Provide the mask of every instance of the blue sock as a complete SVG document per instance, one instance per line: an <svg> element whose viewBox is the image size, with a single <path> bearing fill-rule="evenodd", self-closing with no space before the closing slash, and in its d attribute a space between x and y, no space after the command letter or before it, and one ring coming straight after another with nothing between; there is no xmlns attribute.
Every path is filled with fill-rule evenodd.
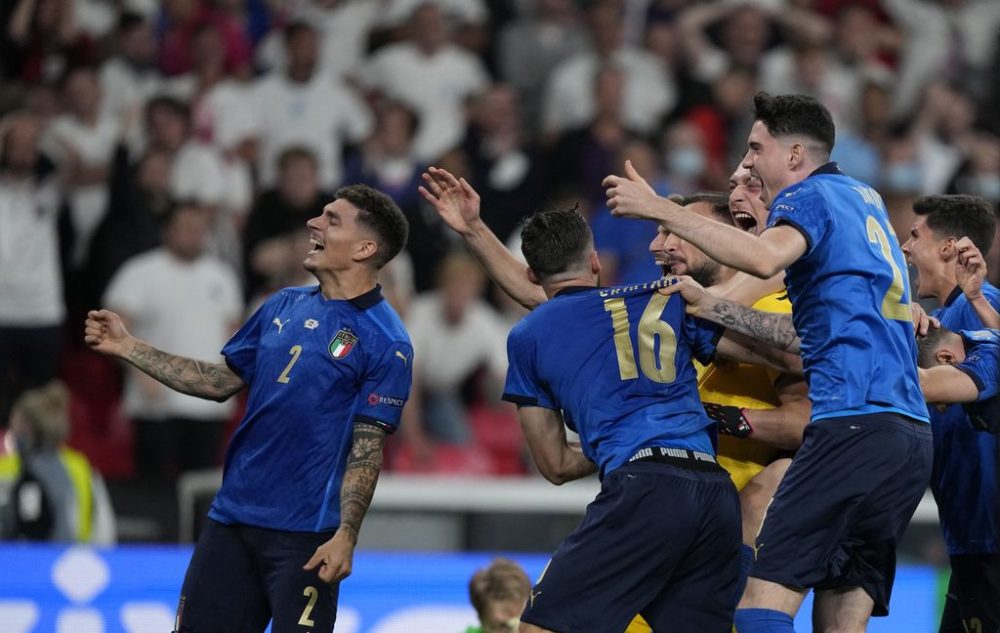
<svg viewBox="0 0 1000 633"><path fill-rule="evenodd" d="M744 543L745 544L741 544L739 570L739 575L737 583L735 600L734 604L738 604L743 594L747 584L750 568L754 559L754 555L752 547Z"/></svg>
<svg viewBox="0 0 1000 633"><path fill-rule="evenodd" d="M793 618L789 615L779 611L766 609L738 609L735 614L735 626L738 633L794 633Z"/></svg>

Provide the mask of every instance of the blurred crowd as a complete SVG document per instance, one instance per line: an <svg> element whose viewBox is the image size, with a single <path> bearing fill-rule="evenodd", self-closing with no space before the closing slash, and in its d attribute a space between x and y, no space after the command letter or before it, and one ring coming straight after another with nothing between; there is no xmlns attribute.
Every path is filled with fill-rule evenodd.
<svg viewBox="0 0 1000 633"><path fill-rule="evenodd" d="M300 265L309 247L304 226L343 184L365 182L393 196L410 220L410 244L384 272L383 289L407 322L416 353L414 394L387 465L400 472L524 473L522 445L513 412L498 401L506 368L505 334L522 313L496 291L416 189L425 168L435 164L465 178L481 193L483 220L501 239L515 241L520 218L540 207L576 205L591 218L607 284L653 279L660 273L648 253L649 226L610 219L600 181L630 159L661 195L723 189L744 151L755 91L811 93L832 110L837 127L836 159L845 172L878 188L887 202L897 235L908 234L916 195L967 192L998 202L1000 189L1000 2L991 0L77 0L8 0L0 11L0 422L21 393L61 376L70 389L71 440L110 481L142 482L141 498L171 495L178 473L218 466L240 403L220 404L186 398L81 349L82 315L100 305L121 312L134 334L175 353L214 360L237 325L274 289L311 282Z"/></svg>

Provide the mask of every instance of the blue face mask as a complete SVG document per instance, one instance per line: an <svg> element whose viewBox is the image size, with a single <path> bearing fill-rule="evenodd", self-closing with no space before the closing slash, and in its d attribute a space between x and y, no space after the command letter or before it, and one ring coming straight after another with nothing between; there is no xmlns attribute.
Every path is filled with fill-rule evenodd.
<svg viewBox="0 0 1000 633"><path fill-rule="evenodd" d="M893 193L915 193L920 191L922 182L922 177L920 169L918 165L914 163L899 163L888 165L883 174L882 183L886 191Z"/></svg>
<svg viewBox="0 0 1000 633"><path fill-rule="evenodd" d="M686 178L693 178L701 175L705 168L706 161L704 152L700 149L696 147L681 147L671 151L668 157L668 169L671 174L677 177Z"/></svg>

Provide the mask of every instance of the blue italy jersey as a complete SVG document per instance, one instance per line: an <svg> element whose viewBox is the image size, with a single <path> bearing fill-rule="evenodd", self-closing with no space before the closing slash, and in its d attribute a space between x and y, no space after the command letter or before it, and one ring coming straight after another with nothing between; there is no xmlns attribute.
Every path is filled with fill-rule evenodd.
<svg viewBox="0 0 1000 633"><path fill-rule="evenodd" d="M228 365L249 385L247 411L228 446L223 483L208 515L219 522L283 530L315 532L333 530L340 524L340 489L355 423L375 424L391 433L396 429L411 385L412 347L400 318L382 297L379 287L352 300L326 300L316 287L284 289L270 297L225 346L222 352Z"/></svg>
<svg viewBox="0 0 1000 633"><path fill-rule="evenodd" d="M941 411L929 406L934 437L934 469L931 484L938 506L940 523L949 554L1000 553L1000 465L998 459L1000 440L997 436L975 430L973 418L998 424L998 398L990 397L990 387L996 389L997 374L993 374L991 386L990 372L995 370L996 354L1000 349L990 341L996 341L996 333L982 330L982 323L960 289L956 288L943 305L932 313L946 328L962 333L967 352L966 361L957 366L969 374L980 389L980 401L970 405L951 405ZM982 293L993 307L1000 310L1000 290L985 282ZM975 336L986 337L981 344Z"/></svg>
<svg viewBox="0 0 1000 633"><path fill-rule="evenodd" d="M786 285L793 308L793 322L800 338L805 377L808 383L813 420L873 412L895 412L926 422L928 418L916 371L916 349L910 309L910 294L906 263L890 225L886 210L878 193L867 185L843 175L834 163L829 163L802 181L783 189L771 203L768 227L785 224L795 227L808 242L806 253L786 269Z"/></svg>
<svg viewBox="0 0 1000 633"><path fill-rule="evenodd" d="M711 424L700 403L692 355L705 364L711 361L722 329L685 315L683 299L679 296L666 297L654 291L667 282L663 280L639 285L611 288L582 287L565 289L525 317L508 335L508 372L504 398L521 406L535 406L562 410L567 425L579 434L584 455L598 465L603 476L622 465L641 448L659 446L684 448L715 454L707 427Z"/></svg>

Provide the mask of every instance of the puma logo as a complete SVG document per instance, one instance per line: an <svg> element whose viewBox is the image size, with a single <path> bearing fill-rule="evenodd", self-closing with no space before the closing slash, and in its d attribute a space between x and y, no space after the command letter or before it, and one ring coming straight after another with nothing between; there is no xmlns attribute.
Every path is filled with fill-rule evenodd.
<svg viewBox="0 0 1000 633"><path fill-rule="evenodd" d="M273 323L278 327L278 330L279 334L280 334L284 325L288 323L291 319L288 319L281 323L280 318L276 317L273 319Z"/></svg>
<svg viewBox="0 0 1000 633"><path fill-rule="evenodd" d="M408 365L408 360L406 356L401 352L397 350L396 352L395 350L395 356L399 357L404 363L404 365Z"/></svg>

